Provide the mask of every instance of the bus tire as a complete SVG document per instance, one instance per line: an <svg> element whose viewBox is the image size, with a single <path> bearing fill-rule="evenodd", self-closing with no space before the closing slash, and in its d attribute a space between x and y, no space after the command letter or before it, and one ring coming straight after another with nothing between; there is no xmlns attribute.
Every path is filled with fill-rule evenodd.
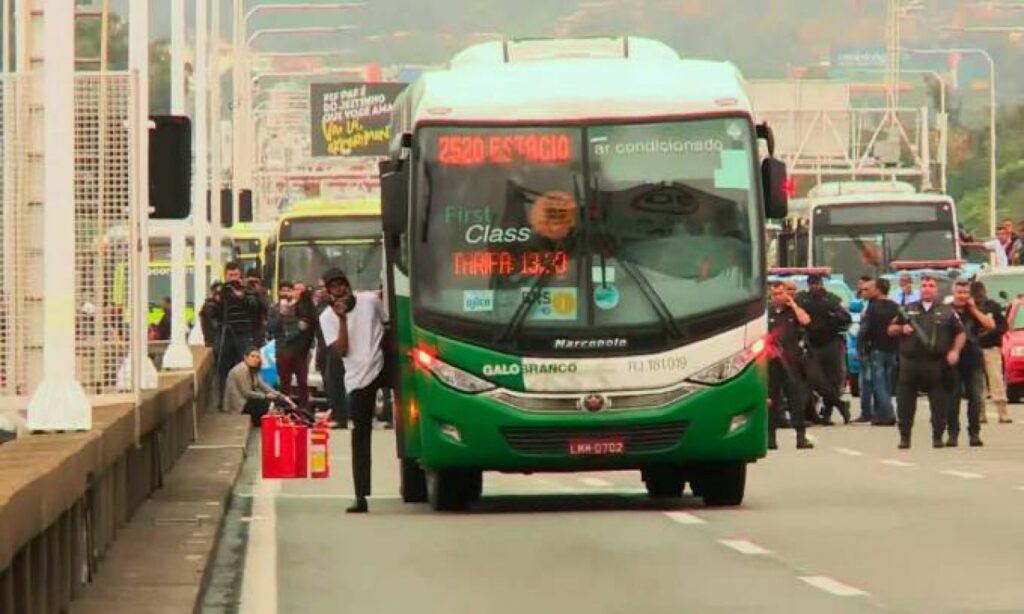
<svg viewBox="0 0 1024 614"><path fill-rule="evenodd" d="M746 462L730 462L707 463L694 471L693 480L693 489L695 494L704 500L705 505L714 507L725 506L739 506L744 499L746 472Z"/></svg>
<svg viewBox="0 0 1024 614"><path fill-rule="evenodd" d="M459 511L465 509L470 502L470 485L471 476L468 476L466 471L451 469L435 470L427 472L427 482L430 506L436 511Z"/></svg>
<svg viewBox="0 0 1024 614"><path fill-rule="evenodd" d="M675 467L658 467L644 470L642 475L649 497L656 499L680 498L684 493L685 481L680 470Z"/></svg>
<svg viewBox="0 0 1024 614"><path fill-rule="evenodd" d="M482 497L483 489L483 472L479 470L467 470L465 480L465 493L468 501L473 502L477 501Z"/></svg>
<svg viewBox="0 0 1024 614"><path fill-rule="evenodd" d="M426 473L415 459L404 458L399 460L401 464L400 475L400 491L402 499L405 503L423 503L428 501L428 494Z"/></svg>

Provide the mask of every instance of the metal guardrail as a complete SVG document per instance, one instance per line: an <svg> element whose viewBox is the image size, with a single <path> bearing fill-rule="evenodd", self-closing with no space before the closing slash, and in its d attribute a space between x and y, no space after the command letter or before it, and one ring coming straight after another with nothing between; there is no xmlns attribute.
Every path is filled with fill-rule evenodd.
<svg viewBox="0 0 1024 614"><path fill-rule="evenodd" d="M147 395L138 414L131 405L96 406L93 431L86 433L34 435L0 446L0 583L0 612L32 614L67 611L68 605L92 579L118 532L153 492L162 486L164 477L193 440L193 402L207 408L214 373L212 357L207 349L197 350L195 378L187 374L163 375L159 391ZM135 419L142 435L138 446L134 445Z"/></svg>

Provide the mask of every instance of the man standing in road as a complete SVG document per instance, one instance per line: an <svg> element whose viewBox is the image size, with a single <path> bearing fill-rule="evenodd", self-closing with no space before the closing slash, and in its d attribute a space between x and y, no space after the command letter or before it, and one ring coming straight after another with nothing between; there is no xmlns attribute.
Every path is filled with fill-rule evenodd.
<svg viewBox="0 0 1024 614"><path fill-rule="evenodd" d="M862 304L859 330L855 340L856 346L856 352L859 364L859 371L858 375L860 395L860 415L853 421L857 423L870 423L874 417L873 397L871 392L872 388L872 370L869 352L866 348L866 328L865 323L873 300L874 280L868 276L862 276L858 283L857 298Z"/></svg>
<svg viewBox="0 0 1024 614"><path fill-rule="evenodd" d="M349 391L353 424L351 439L352 468L356 500L346 511L350 513L366 513L368 509L367 499L371 492L371 454L373 418L377 391L385 385L383 348L384 320L382 303L376 292L354 293L346 276L340 269L330 269L323 277L328 292L333 300L330 308L322 313L320 322L326 344L337 355L343 358L345 370L345 387Z"/></svg>
<svg viewBox="0 0 1024 614"><path fill-rule="evenodd" d="M260 298L243 284L241 265L233 260L225 266L225 282L221 288L219 304L221 308L220 328L217 361L222 389L229 371L242 361L244 349L251 346L259 346L259 334L261 316L263 309Z"/></svg>
<svg viewBox="0 0 1024 614"><path fill-rule="evenodd" d="M867 286L866 293L870 300L869 306L862 315L858 343L870 369L869 388L861 390L862 405L870 398L872 411L869 415L871 424L878 426L892 426L897 424L892 402L892 378L899 344L897 339L888 334L888 326L898 314L899 307L888 298L890 284L887 279L879 278ZM863 362L861 368L865 368Z"/></svg>
<svg viewBox="0 0 1024 614"><path fill-rule="evenodd" d="M823 424L831 424L831 412L837 408L846 424L850 422L849 401L841 398L845 374L845 357L843 333L851 322L850 316L838 297L825 289L823 278L820 274L810 274L808 278L808 291L798 295L797 300L800 307L810 315L811 321L807 327L808 355L808 381L816 393L821 397L823 405L821 419Z"/></svg>
<svg viewBox="0 0 1024 614"><path fill-rule="evenodd" d="M776 281L771 288L771 307L768 315L769 331L768 335L770 419L768 449L777 449L777 430L783 421L785 400L788 404L791 422L796 432L796 444L798 449L810 449L814 446L806 437L804 410L808 393L805 381L800 329L811 322L811 318L788 294L784 283Z"/></svg>
<svg viewBox="0 0 1024 614"><path fill-rule="evenodd" d="M947 418L948 437L946 443L947 447L957 447L960 428L960 408L962 399L966 397L968 408L968 426L969 442L972 447L982 446L983 442L980 438L980 415L984 408L983 388L984 384L984 367L980 337L995 328L995 322L990 316L980 311L971 293L969 281L957 281L954 285L954 295L953 306L963 326L966 340L960 355L960 360L953 369L954 385Z"/></svg>
<svg viewBox="0 0 1024 614"><path fill-rule="evenodd" d="M916 410L918 393L923 390L928 394L932 421L933 448L945 447L942 438L954 382L951 368L956 366L966 339L961 321L951 306L937 303L938 286L934 278L926 275L921 279L921 300L909 305L891 322L888 331L891 336L900 338L900 369L897 390L897 408L899 415L900 449L910 449L913 423Z"/></svg>
<svg viewBox="0 0 1024 614"><path fill-rule="evenodd" d="M993 403L996 407L1001 425L1013 422L1007 406L1007 393L1003 373L1002 351L1001 347L1002 339L1008 329L1008 322L1000 304L987 296L987 290L983 282L976 281L971 284L971 293L979 310L994 320L995 328L986 332L981 336L980 343L982 350L986 383ZM980 417L981 423L987 423L986 412L982 411Z"/></svg>
<svg viewBox="0 0 1024 614"><path fill-rule="evenodd" d="M343 359L330 349L325 341L321 328L317 326L317 341L316 360L317 368L321 375L330 413L329 427L333 429L348 429L349 415L348 400L345 388L345 372ZM333 300L321 279L318 284L315 296L318 318L322 318L324 313L330 311Z"/></svg>

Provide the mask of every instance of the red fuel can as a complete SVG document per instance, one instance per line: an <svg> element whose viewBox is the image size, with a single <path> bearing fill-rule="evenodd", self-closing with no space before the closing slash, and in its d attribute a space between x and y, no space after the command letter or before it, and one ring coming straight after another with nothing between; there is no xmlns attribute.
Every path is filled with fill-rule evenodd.
<svg viewBox="0 0 1024 614"><path fill-rule="evenodd" d="M290 421L287 417L274 414L267 414L261 419L262 455L262 478L282 479L306 478L308 474L308 444L309 430L307 426Z"/></svg>

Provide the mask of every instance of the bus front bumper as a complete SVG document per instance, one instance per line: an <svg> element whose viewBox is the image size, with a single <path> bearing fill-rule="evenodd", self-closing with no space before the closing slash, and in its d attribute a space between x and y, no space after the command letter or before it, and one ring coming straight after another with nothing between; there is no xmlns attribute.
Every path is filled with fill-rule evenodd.
<svg viewBox="0 0 1024 614"><path fill-rule="evenodd" d="M454 390L427 376L419 382L420 462L430 469L463 468L517 472L570 471L637 469L653 465L713 461L753 461L766 455L767 423L763 370L754 364L733 380L717 386L701 388L665 406L603 412L526 410L512 406L487 395L469 395Z"/></svg>

